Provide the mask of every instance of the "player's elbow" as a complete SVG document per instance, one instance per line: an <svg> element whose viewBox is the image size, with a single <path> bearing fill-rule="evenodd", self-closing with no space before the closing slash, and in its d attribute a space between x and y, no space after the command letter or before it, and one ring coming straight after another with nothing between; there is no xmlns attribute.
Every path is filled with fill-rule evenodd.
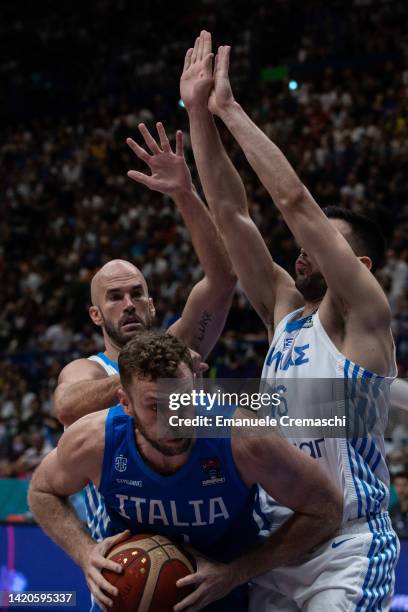
<svg viewBox="0 0 408 612"><path fill-rule="evenodd" d="M40 464L34 472L30 482L28 491L27 496L27 501L30 508L34 517L37 518L37 511L40 504L41 506L43 483L42 470L43 472L42 464Z"/></svg>
<svg viewBox="0 0 408 612"><path fill-rule="evenodd" d="M219 204L213 213L216 225L222 235L229 234L235 231L235 227L241 223L243 219L249 219L249 214L247 208L241 207L231 200L227 200L217 203Z"/></svg>
<svg viewBox="0 0 408 612"><path fill-rule="evenodd" d="M234 293L237 281L237 277L230 263L227 261L222 265L212 271L206 272L206 278L212 294L217 298L220 298L224 302L232 298L233 293Z"/></svg>
<svg viewBox="0 0 408 612"><path fill-rule="evenodd" d="M291 186L283 190L279 194L275 203L277 207L281 210L298 210L299 208L306 199L306 189L300 180L298 181L296 180Z"/></svg>
<svg viewBox="0 0 408 612"><path fill-rule="evenodd" d="M68 394L62 389L57 388L54 395L54 412L56 417L60 422L60 423L66 427L72 424L75 420L72 409L72 401L70 401Z"/></svg>

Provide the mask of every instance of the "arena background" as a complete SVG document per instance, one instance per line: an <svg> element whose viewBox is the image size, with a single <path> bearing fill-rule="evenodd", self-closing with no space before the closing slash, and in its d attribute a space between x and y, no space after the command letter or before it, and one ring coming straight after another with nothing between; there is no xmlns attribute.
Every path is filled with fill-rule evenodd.
<svg viewBox="0 0 408 612"><path fill-rule="evenodd" d="M202 27L212 31L215 43L233 45L231 72L235 95L256 122L283 150L321 206L335 203L368 214L380 222L390 244L385 265L377 274L391 304L400 378L408 377L408 2L395 0L219 1L186 2L101 0L87 2L41 1L34 3L4 0L0 6L0 194L0 365L0 552L0 590L78 590L78 611L87 608L87 595L80 570L31 523L26 501L27 480L42 458L57 442L62 430L53 413L52 394L60 368L71 359L100 351L103 339L87 317L89 280L96 269L109 259L119 257L133 261L145 274L157 309L159 325L165 328L179 316L188 292L201 273L184 226L171 201L128 180L126 170L137 167L124 138L137 136L137 123L162 121L171 135L178 128L185 130L187 155L199 189L187 135L187 117L179 101L178 85L184 54ZM211 377L259 377L267 345L263 326L238 289L221 341L208 359ZM223 132L225 143L244 180L252 214L278 263L291 271L298 250L236 144ZM387 441L390 474L403 474L408 488L408 413L393 407ZM408 537L407 500L399 500L392 488L390 512L406 518L397 524L401 538ZM408 595L408 547L403 540L396 593ZM404 609L404 597L397 596L394 609Z"/></svg>

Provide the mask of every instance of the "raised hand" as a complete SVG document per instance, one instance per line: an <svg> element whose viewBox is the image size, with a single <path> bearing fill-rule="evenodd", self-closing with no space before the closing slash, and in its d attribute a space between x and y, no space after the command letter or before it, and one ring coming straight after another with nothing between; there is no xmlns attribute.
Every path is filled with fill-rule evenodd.
<svg viewBox="0 0 408 612"><path fill-rule="evenodd" d="M145 162L149 167L151 171L151 175L146 174L133 170L128 171L127 175L132 179L146 186L151 189L172 197L179 194L192 190L192 184L191 175L185 160L183 150L183 135L181 131L177 131L176 136L176 153L173 152L166 133L162 123L157 123L156 125L160 140L160 147L150 133L146 126L142 122L138 127L144 139L146 146L150 150L151 155L143 148L136 143L133 139L129 138L126 141L129 146L138 158Z"/></svg>
<svg viewBox="0 0 408 612"><path fill-rule="evenodd" d="M219 46L215 60L214 71L213 75L214 85L209 98L208 107L211 113L220 116L225 109L235 102L229 79L229 67L231 46Z"/></svg>
<svg viewBox="0 0 408 612"><path fill-rule="evenodd" d="M212 66L213 57L211 36L210 32L202 31L196 41L193 49L189 49L186 54L183 71L180 82L180 95L187 110L191 110L195 106L203 106L207 107L209 95L213 85Z"/></svg>

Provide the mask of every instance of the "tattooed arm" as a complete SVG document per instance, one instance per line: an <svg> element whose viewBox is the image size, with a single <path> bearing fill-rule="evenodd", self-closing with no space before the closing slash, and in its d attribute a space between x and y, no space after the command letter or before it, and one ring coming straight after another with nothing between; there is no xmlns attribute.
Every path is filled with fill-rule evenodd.
<svg viewBox="0 0 408 612"><path fill-rule="evenodd" d="M230 279L226 278L224 282L212 279L202 263L206 273L205 277L194 286L188 298L184 309L181 318L169 328L169 332L183 339L189 347L198 352L205 359L216 343L224 327L226 318L231 304L235 281L232 285ZM208 242L214 248L214 244L208 237ZM196 252L199 257L199 252L195 244Z"/></svg>

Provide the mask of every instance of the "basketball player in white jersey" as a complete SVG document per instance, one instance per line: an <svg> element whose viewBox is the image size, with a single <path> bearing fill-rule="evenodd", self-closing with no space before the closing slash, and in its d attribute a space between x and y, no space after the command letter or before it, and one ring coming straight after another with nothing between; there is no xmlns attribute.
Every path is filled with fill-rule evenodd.
<svg viewBox="0 0 408 612"><path fill-rule="evenodd" d="M314 200L282 153L253 122L234 99L229 81L229 47L220 47L212 71L211 35L203 31L193 47L187 52L181 83L181 96L188 111L194 156L205 194L239 279L249 299L266 326L271 344L262 373L264 379L344 378L391 382L396 374L390 310L386 297L372 273L381 258L384 247L380 233L369 220L338 208L329 211L330 220ZM382 438L368 435L364 438L297 440L297 445L320 462L343 491L344 510L342 527L336 538L316 550L300 565L278 569L257 580L251 603L253 612L268 611L388 610L391 602L399 545L387 513L389 479ZM301 247L296 266L296 280L275 263L249 214L244 185L223 148L212 114L217 115L235 138ZM281 509L282 518L287 514Z"/></svg>
<svg viewBox="0 0 408 612"><path fill-rule="evenodd" d="M197 372L206 365L200 363L200 358L204 359L213 348L224 326L231 302L236 280L228 257L208 210L195 191L183 152L182 132L176 132L176 153L172 151L163 125L158 122L157 127L160 139L160 148L143 123L138 126L151 155L130 138L128 144L138 157L146 162L152 172L151 176L133 170L128 173L130 178L173 199L188 229L197 255L206 275L192 289L180 319L169 328L168 332L180 338L196 353L194 359ZM54 399L57 416L64 426L68 426L84 415L110 407L118 403L117 394L119 383L117 360L120 349L141 330L150 328L154 322L155 312L153 301L149 295L146 281L141 272L132 263L122 260L113 260L105 264L92 279L91 288L92 305L89 310L92 321L101 328L104 337L105 351L89 358L77 359L70 363L61 371ZM96 488L90 483L85 490L88 527L93 538L99 542L105 537L109 521L103 501Z"/></svg>

